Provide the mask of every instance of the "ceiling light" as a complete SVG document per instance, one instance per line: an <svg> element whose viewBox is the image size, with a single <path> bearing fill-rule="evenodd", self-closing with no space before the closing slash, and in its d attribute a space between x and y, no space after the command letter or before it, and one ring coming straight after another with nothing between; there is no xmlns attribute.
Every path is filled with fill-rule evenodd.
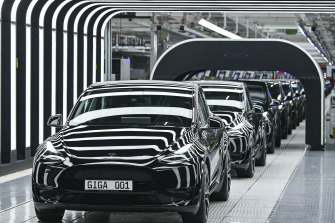
<svg viewBox="0 0 335 223"><path fill-rule="evenodd" d="M235 33L232 33L207 21L203 19L202 19L197 23L205 27L222 35L232 39L241 39L243 38L239 36L234 34Z"/></svg>

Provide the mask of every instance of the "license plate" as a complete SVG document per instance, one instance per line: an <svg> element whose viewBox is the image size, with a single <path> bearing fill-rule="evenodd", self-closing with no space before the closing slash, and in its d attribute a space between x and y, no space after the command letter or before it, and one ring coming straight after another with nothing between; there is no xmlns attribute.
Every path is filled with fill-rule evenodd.
<svg viewBox="0 0 335 223"><path fill-rule="evenodd" d="M89 190L108 191L132 191L133 189L133 181L129 180L85 180L85 190Z"/></svg>

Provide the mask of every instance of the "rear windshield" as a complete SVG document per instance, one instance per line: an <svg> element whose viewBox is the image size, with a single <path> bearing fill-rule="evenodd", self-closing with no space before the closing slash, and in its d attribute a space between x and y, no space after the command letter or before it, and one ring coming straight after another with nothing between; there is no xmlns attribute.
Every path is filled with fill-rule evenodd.
<svg viewBox="0 0 335 223"><path fill-rule="evenodd" d="M69 120L69 125L115 125L138 126L166 126L187 127L191 126L193 115L193 90L186 89L180 90L153 88L139 88L133 89L129 88L109 89L99 90L88 92L78 101L72 116Z"/></svg>
<svg viewBox="0 0 335 223"><path fill-rule="evenodd" d="M267 96L265 87L259 85L255 85L249 84L247 82L247 85L249 92L250 95L253 100L256 100L264 102L267 100Z"/></svg>
<svg viewBox="0 0 335 223"><path fill-rule="evenodd" d="M216 112L233 111L238 112L242 111L243 107L243 89L241 88L232 88L224 89L207 87L203 87L203 91L204 90L207 103L211 111Z"/></svg>

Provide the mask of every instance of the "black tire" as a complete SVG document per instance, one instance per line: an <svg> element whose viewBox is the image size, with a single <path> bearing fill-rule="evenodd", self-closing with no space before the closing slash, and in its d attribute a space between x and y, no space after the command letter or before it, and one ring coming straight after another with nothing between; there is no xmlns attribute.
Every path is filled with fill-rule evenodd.
<svg viewBox="0 0 335 223"><path fill-rule="evenodd" d="M209 197L210 193L209 188L210 181L209 177L209 173L208 169L206 165L204 165L203 171L203 175L205 180L203 182L203 187L201 193L201 197L200 206L196 214L184 213L182 213L182 218L184 223L206 223L208 218L209 208Z"/></svg>
<svg viewBox="0 0 335 223"><path fill-rule="evenodd" d="M291 120L292 125L292 129L296 129L296 123L298 119L296 116L294 120Z"/></svg>
<svg viewBox="0 0 335 223"><path fill-rule="evenodd" d="M274 127L273 127L272 131L271 144L267 149L267 153L272 154L274 153L275 149L276 141L277 139L275 138ZM280 143L279 141L279 145L280 147Z"/></svg>
<svg viewBox="0 0 335 223"><path fill-rule="evenodd" d="M300 124L301 120L301 116L300 113L296 119L296 126L298 127Z"/></svg>
<svg viewBox="0 0 335 223"><path fill-rule="evenodd" d="M288 135L289 127L289 122L288 124L289 120L289 119L287 116L286 120L283 132L282 133L282 139L287 139Z"/></svg>
<svg viewBox="0 0 335 223"><path fill-rule="evenodd" d="M301 108L300 115L300 121L301 123L304 119L304 108Z"/></svg>
<svg viewBox="0 0 335 223"><path fill-rule="evenodd" d="M281 126L280 128L281 124L279 124L277 129L276 132L275 147L280 147L281 145Z"/></svg>
<svg viewBox="0 0 335 223"><path fill-rule="evenodd" d="M292 126L293 128L292 122L293 124L292 116L288 116L287 118L288 122L287 120L288 132L287 130L289 136L290 135L292 134Z"/></svg>
<svg viewBox="0 0 335 223"><path fill-rule="evenodd" d="M221 187L219 191L212 194L211 196L211 200L220 201L226 201L228 200L230 195L231 177L231 166L230 155L229 151L227 151L226 158L224 163L225 167L225 169L223 172Z"/></svg>
<svg viewBox="0 0 335 223"><path fill-rule="evenodd" d="M236 173L238 177L248 178L252 178L254 176L255 168L255 161L253 155L253 149L251 149L250 154L249 161L249 165L247 169L246 170L244 169L236 169Z"/></svg>
<svg viewBox="0 0 335 223"><path fill-rule="evenodd" d="M36 207L35 210L36 216L40 221L45 222L61 222L64 215L65 210L57 209L44 209L38 210Z"/></svg>
<svg viewBox="0 0 335 223"><path fill-rule="evenodd" d="M255 165L258 166L264 166L266 165L267 151L267 146L266 146L267 144L265 134L263 134L263 142L262 153L260 157L256 160Z"/></svg>

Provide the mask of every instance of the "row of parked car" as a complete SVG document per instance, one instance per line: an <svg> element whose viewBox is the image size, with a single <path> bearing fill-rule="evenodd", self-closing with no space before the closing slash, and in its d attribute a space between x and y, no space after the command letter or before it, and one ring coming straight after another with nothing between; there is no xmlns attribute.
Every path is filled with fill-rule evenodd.
<svg viewBox="0 0 335 223"><path fill-rule="evenodd" d="M208 217L210 200L225 201L229 199L231 180L231 168L235 169L238 177L254 177L255 165L265 166L267 153L272 153L281 142L305 117L305 96L303 87L298 80L282 81L275 80L199 81L186 80L181 82L151 81L127 81L98 83L91 86L80 96L64 125L60 114L51 116L48 122L49 126L61 128L57 133L43 142L37 150L34 160L32 179L32 186L36 215L41 221L61 221L65 210L98 211L159 211L180 212L185 223L205 223Z"/></svg>

